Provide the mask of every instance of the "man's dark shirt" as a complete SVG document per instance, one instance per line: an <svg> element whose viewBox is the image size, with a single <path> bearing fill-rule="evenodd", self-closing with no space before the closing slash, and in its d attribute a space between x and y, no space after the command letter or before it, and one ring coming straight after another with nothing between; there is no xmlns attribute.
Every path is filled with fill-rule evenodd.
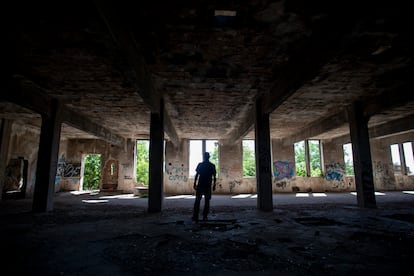
<svg viewBox="0 0 414 276"><path fill-rule="evenodd" d="M198 185L200 188L205 187L211 187L212 179L216 174L216 169L214 164L208 161L204 161L204 162L198 164L196 170L196 171L199 175L199 178Z"/></svg>

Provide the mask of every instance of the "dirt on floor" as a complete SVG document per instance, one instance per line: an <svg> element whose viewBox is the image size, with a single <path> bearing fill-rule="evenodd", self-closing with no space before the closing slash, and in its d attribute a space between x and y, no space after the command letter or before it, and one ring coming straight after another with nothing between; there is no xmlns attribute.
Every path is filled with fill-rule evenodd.
<svg viewBox="0 0 414 276"><path fill-rule="evenodd" d="M27 210L27 200L4 200L0 205L0 228L2 259L2 275L239 275L375 275L412 275L411 263L414 259L414 202L401 204L393 203L384 204L376 209L362 209L352 205L317 204L305 205L277 205L272 212L262 212L251 206L213 206L208 221L192 222L190 208L177 206L171 207L158 214L148 214L145 207L116 204L75 204L68 200L56 200L53 212L35 214Z"/></svg>

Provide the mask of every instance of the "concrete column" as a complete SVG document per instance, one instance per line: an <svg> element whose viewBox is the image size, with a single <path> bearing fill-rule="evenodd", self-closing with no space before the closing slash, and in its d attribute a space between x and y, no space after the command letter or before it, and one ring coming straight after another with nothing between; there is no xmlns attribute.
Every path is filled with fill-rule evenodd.
<svg viewBox="0 0 414 276"><path fill-rule="evenodd" d="M308 141L306 138L304 141L305 157L306 174L307 177L310 177L311 175L310 157L309 146L309 145Z"/></svg>
<svg viewBox="0 0 414 276"><path fill-rule="evenodd" d="M36 178L33 199L33 212L44 212L53 210L53 200L55 180L56 175L59 149L61 127L60 112L60 105L58 101L52 101L51 115L42 114L42 121L38 156L36 174Z"/></svg>
<svg viewBox="0 0 414 276"><path fill-rule="evenodd" d="M368 119L363 113L363 106L358 101L348 108L348 118L350 126L350 133L352 145L355 177L355 181L357 193L357 200L358 206L366 208L376 208L376 201L374 187L373 173L370 146L368 127Z"/></svg>
<svg viewBox="0 0 414 276"><path fill-rule="evenodd" d="M260 98L256 100L255 134L256 168L257 190L258 198L258 208L263 211L273 211L272 185L271 152L270 133L269 118L269 114L262 111L262 101Z"/></svg>
<svg viewBox="0 0 414 276"><path fill-rule="evenodd" d="M12 122L11 121L6 119L2 119L1 121L0 132L0 201L2 198L5 175L5 171L7 164L8 160L8 152L10 140Z"/></svg>
<svg viewBox="0 0 414 276"><path fill-rule="evenodd" d="M204 160L204 154L206 151L206 141L204 138L202 141L202 160Z"/></svg>
<svg viewBox="0 0 414 276"><path fill-rule="evenodd" d="M151 112L150 132L149 163L149 177L148 212L161 212L162 207L163 195L163 160L164 156L163 152L164 146L164 138L163 115L163 104L161 100L160 113Z"/></svg>

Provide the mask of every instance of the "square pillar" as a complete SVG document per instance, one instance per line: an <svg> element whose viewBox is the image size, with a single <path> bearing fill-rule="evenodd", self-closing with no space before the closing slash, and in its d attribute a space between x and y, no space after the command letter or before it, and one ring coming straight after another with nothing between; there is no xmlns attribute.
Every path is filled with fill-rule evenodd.
<svg viewBox="0 0 414 276"><path fill-rule="evenodd" d="M52 100L51 114L42 114L42 121L39 146L34 192L33 199L33 205L32 207L34 212L44 212L53 210L53 200L55 180L57 168L59 146L61 130L60 109L60 105L57 100Z"/></svg>
<svg viewBox="0 0 414 276"><path fill-rule="evenodd" d="M256 100L255 134L256 170L258 205L258 209L265 211L273 211L272 179L271 147L270 137L269 114L262 111L262 101L260 98Z"/></svg>
<svg viewBox="0 0 414 276"><path fill-rule="evenodd" d="M6 170L8 159L7 161L9 150L9 146L11 133L12 121L6 119L2 119L0 123L0 177L0 200L2 199L3 189L5 177L5 168Z"/></svg>
<svg viewBox="0 0 414 276"><path fill-rule="evenodd" d="M375 196L373 172L368 128L368 119L363 113L363 107L361 103L357 102L351 105L348 109L348 117L350 128L350 133L352 145L354 168L355 178L355 182L357 193L357 202L359 207L368 208L376 208L376 200Z"/></svg>
<svg viewBox="0 0 414 276"><path fill-rule="evenodd" d="M163 112L163 103L161 103L160 113L151 112L150 131L149 163L149 179L148 202L148 212L161 212L162 208L163 194L163 174L164 142Z"/></svg>

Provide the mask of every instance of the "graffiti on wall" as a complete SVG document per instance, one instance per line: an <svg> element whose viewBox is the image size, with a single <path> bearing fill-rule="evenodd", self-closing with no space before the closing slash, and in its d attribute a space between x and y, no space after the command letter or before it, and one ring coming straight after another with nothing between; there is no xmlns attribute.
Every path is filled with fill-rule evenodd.
<svg viewBox="0 0 414 276"><path fill-rule="evenodd" d="M276 181L276 178L275 181L275 186L278 188L285 189L287 187L288 183L285 181Z"/></svg>
<svg viewBox="0 0 414 276"><path fill-rule="evenodd" d="M186 184L188 180L188 178L187 174L188 168L185 167L184 164L180 164L176 163L177 164L169 163L168 164L166 168L166 172L168 176L168 180L177 184Z"/></svg>
<svg viewBox="0 0 414 276"><path fill-rule="evenodd" d="M390 169L390 166L380 161L374 161L373 176L374 174L375 180L379 185L382 185L387 188L391 188L395 186L395 179L393 173Z"/></svg>
<svg viewBox="0 0 414 276"><path fill-rule="evenodd" d="M286 178L292 178L294 175L294 164L293 162L283 161L275 161L273 164L273 173L276 180L280 180Z"/></svg>
<svg viewBox="0 0 414 276"><path fill-rule="evenodd" d="M239 179L236 179L229 181L229 186L230 192L232 192L234 188L241 185L242 183L243 182Z"/></svg>
<svg viewBox="0 0 414 276"><path fill-rule="evenodd" d="M342 180L344 175L345 175L345 166L341 164L337 163L334 163L326 165L326 172L325 176L326 180L331 181L340 181Z"/></svg>
<svg viewBox="0 0 414 276"><path fill-rule="evenodd" d="M68 162L65 160L65 156L66 155L62 154L58 161L58 163L56 175L58 177L80 177L81 165L81 163L74 163Z"/></svg>

